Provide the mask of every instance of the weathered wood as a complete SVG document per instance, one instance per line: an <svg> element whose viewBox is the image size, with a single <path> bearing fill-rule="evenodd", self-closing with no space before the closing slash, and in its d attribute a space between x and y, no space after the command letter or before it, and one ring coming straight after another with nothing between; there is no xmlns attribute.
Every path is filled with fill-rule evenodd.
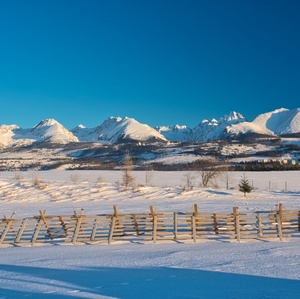
<svg viewBox="0 0 300 299"><path fill-rule="evenodd" d="M116 205L113 206L114 212L114 217L118 218L119 216L118 206Z"/></svg>
<svg viewBox="0 0 300 299"><path fill-rule="evenodd" d="M237 241L239 242L241 237L240 230L240 217L238 212L238 208L236 207L233 208L234 223L234 227Z"/></svg>
<svg viewBox="0 0 300 299"><path fill-rule="evenodd" d="M153 219L154 216L157 216L157 214L153 206L151 204L150 209L150 213Z"/></svg>
<svg viewBox="0 0 300 299"><path fill-rule="evenodd" d="M155 214L153 217L153 243L156 243L157 239L157 217Z"/></svg>
<svg viewBox="0 0 300 299"><path fill-rule="evenodd" d="M284 236L289 235L300 231L300 210L284 210L280 203L275 210L271 211L249 212L239 212L238 208L233 208L233 213L211 213L198 211L198 206L194 205L192 211L186 212L157 212L151 205L149 213L139 213L135 214L127 213L119 213L117 206L114 206L114 214L92 215L83 215L83 209L78 215L75 211L73 215L47 216L45 211L40 211L40 215L22 219L13 219L14 215L10 218L4 216L1 220L0 243L13 244L21 242L35 244L39 239L39 242L45 242L48 238L53 239L57 236L66 236L66 242L71 242L74 244L83 240L88 240L92 242L106 239L110 244L114 238L121 240L131 240L142 234L144 240L151 240L155 243L159 240L185 240L192 239L195 243L199 237L208 237L214 235L218 235L227 236L238 240L256 238L270 238L278 236L282 240Z"/></svg>
<svg viewBox="0 0 300 299"><path fill-rule="evenodd" d="M2 244L8 232L11 228L11 224L12 224L15 213L15 211L12 215L12 216L9 220L4 214L4 218L6 222L6 226L4 230L0 239L0 244Z"/></svg>
<svg viewBox="0 0 300 299"><path fill-rule="evenodd" d="M16 233L12 228L12 224L15 216L16 215L16 211L14 211L11 216L10 218L6 217L6 215L3 216L6 223L6 226L1 236L0 241L0 243L1 245L4 240L10 229L12 229L13 236L14 235L16 238Z"/></svg>
<svg viewBox="0 0 300 299"><path fill-rule="evenodd" d="M257 221L258 235L261 239L263 236L262 220L261 213L257 212Z"/></svg>
<svg viewBox="0 0 300 299"><path fill-rule="evenodd" d="M282 224L283 214L283 207L282 203L279 203L278 208L278 213L280 220L281 224Z"/></svg>
<svg viewBox="0 0 300 299"><path fill-rule="evenodd" d="M197 237L196 221L196 219L194 215L192 215L192 238L195 243L196 243Z"/></svg>
<svg viewBox="0 0 300 299"><path fill-rule="evenodd" d="M42 217L40 217L36 226L36 228L34 232L34 234L31 240L31 245L33 246L35 244L40 231L43 223L43 220L40 218Z"/></svg>
<svg viewBox="0 0 300 299"><path fill-rule="evenodd" d="M134 214L132 214L132 216L135 228L136 234L138 237L140 234L139 227L136 215Z"/></svg>
<svg viewBox="0 0 300 299"><path fill-rule="evenodd" d="M214 230L216 235L219 234L219 230L218 219L218 214L216 213L213 214L214 226Z"/></svg>
<svg viewBox="0 0 300 299"><path fill-rule="evenodd" d="M28 222L28 218L24 218L21 226L17 234L15 241L15 243L19 243L22 237L24 231Z"/></svg>
<svg viewBox="0 0 300 299"><path fill-rule="evenodd" d="M99 217L96 217L94 221L92 232L91 237L91 241L95 241L95 238L97 230L98 225Z"/></svg>
<svg viewBox="0 0 300 299"><path fill-rule="evenodd" d="M46 210L43 211L39 210L40 215L45 227L48 234L51 240L53 240L53 237L51 232L49 228L45 217L46 211Z"/></svg>
<svg viewBox="0 0 300 299"><path fill-rule="evenodd" d="M80 214L77 214L76 210L75 212L74 210L74 215L76 219L76 224L74 232L71 243L75 244L77 243L77 239L81 228L82 218L82 214L83 216L84 211L85 210L81 209Z"/></svg>
<svg viewBox="0 0 300 299"><path fill-rule="evenodd" d="M111 243L113 239L114 231L116 222L116 218L114 215L112 218L110 229L109 235L108 244L112 244Z"/></svg>
<svg viewBox="0 0 300 299"><path fill-rule="evenodd" d="M174 239L177 240L178 238L178 216L176 212L174 212Z"/></svg>
<svg viewBox="0 0 300 299"><path fill-rule="evenodd" d="M197 231L200 225L200 221L199 217L198 206L199 205L195 204L193 206L193 212L192 210L195 220L195 221L196 227L195 225L196 231Z"/></svg>
<svg viewBox="0 0 300 299"><path fill-rule="evenodd" d="M280 219L280 214L279 211L276 215L276 220L277 234L281 242L283 239L282 228L281 217Z"/></svg>
<svg viewBox="0 0 300 299"><path fill-rule="evenodd" d="M68 234L68 229L66 224L65 223L64 218L63 220L63 216L58 216L58 218L65 233L66 238Z"/></svg>

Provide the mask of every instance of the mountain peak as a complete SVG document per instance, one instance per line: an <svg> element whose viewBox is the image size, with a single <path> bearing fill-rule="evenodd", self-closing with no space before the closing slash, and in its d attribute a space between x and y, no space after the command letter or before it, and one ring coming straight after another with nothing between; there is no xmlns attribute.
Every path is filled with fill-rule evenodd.
<svg viewBox="0 0 300 299"><path fill-rule="evenodd" d="M145 124L140 123L133 118L127 117L123 118L119 117L111 117L104 121L101 125L97 127L97 131L99 135L98 140L106 141L111 143L131 141L167 141L163 135L158 132L153 128Z"/></svg>
<svg viewBox="0 0 300 299"><path fill-rule="evenodd" d="M78 128L85 129L86 127L84 125L80 124L76 127Z"/></svg>
<svg viewBox="0 0 300 299"><path fill-rule="evenodd" d="M78 142L78 138L76 137L62 125L54 119L53 118L49 118L49 119L42 120L42 121L32 128L31 132L33 136L37 137L37 142L48 141L48 142L57 143L61 143L63 144L71 142Z"/></svg>
<svg viewBox="0 0 300 299"><path fill-rule="evenodd" d="M242 122L246 121L246 120L243 115L237 112L233 111L232 111L228 114L227 114L220 118L219 122L222 123L233 124Z"/></svg>
<svg viewBox="0 0 300 299"><path fill-rule="evenodd" d="M47 127L53 126L56 125L60 125L60 123L54 119L52 118L47 118L49 119L45 119L40 122L36 125L35 124L34 128Z"/></svg>

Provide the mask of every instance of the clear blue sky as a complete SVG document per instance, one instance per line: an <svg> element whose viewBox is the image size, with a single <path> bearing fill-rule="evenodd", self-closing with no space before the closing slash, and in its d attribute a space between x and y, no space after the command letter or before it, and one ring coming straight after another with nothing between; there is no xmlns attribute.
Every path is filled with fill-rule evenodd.
<svg viewBox="0 0 300 299"><path fill-rule="evenodd" d="M204 118L218 118L234 109L250 120L259 114L283 107L291 109L300 107L300 1L253 0L249 1L215 0L125 0L8 0L2 0L0 6L0 124L15 123L24 128L31 127L44 118L54 118L70 129L81 123L88 127L99 125L109 116L128 116L153 126L157 125L184 124L194 127Z"/></svg>

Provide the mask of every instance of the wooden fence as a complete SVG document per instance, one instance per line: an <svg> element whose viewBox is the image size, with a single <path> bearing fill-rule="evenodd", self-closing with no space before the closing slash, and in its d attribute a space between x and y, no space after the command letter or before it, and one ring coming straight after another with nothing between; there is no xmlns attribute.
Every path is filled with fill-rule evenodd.
<svg viewBox="0 0 300 299"><path fill-rule="evenodd" d="M22 218L16 218L15 211L10 217L4 216L0 221L0 246L29 244L34 245L40 243L106 243L110 244L117 241L138 242L156 242L168 240L179 241L185 241L189 240L196 241L205 238L211 239L215 238L232 240L273 238L281 240L287 237L300 237L300 210L284 210L281 203L275 209L270 211L240 212L237 207L233 208L231 213L214 213L198 211L198 206L194 205L191 212L159 212L151 206L149 213L120 213L115 205L113 214L91 215L85 215L83 209L79 213L75 212L71 215L46 215L46 211L40 211L38 216Z"/></svg>

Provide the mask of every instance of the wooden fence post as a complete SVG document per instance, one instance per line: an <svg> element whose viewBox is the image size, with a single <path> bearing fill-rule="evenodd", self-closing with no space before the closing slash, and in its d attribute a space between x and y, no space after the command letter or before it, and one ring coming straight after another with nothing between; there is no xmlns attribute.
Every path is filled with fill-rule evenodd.
<svg viewBox="0 0 300 299"><path fill-rule="evenodd" d="M300 211L298 211L298 230L300 233Z"/></svg>
<svg viewBox="0 0 300 299"><path fill-rule="evenodd" d="M111 223L109 235L108 244L112 244L111 243L113 239L114 230L116 221L116 217L114 215L111 219Z"/></svg>
<svg viewBox="0 0 300 299"><path fill-rule="evenodd" d="M114 211L114 217L118 218L119 214L118 207L118 205L114 205L113 207Z"/></svg>
<svg viewBox="0 0 300 299"><path fill-rule="evenodd" d="M214 224L214 228L215 234L219 234L218 218L218 215L219 214L215 213L213 215Z"/></svg>
<svg viewBox="0 0 300 299"><path fill-rule="evenodd" d="M177 240L178 236L178 216L176 212L174 212L173 216L174 214L174 240Z"/></svg>
<svg viewBox="0 0 300 299"><path fill-rule="evenodd" d="M47 224L45 216L46 212L46 210L42 211L40 209L39 213L40 211L40 215L42 220L43 221L48 234L51 240L53 240L53 237L51 232Z"/></svg>
<svg viewBox="0 0 300 299"><path fill-rule="evenodd" d="M37 217L38 220L37 225L34 232L33 236L31 240L31 245L33 246L35 243L37 239L39 233L41 229L43 222L42 217L41 216Z"/></svg>
<svg viewBox="0 0 300 299"><path fill-rule="evenodd" d="M281 242L283 240L282 227L282 204L281 202L278 206L278 208L276 212L276 217L277 234Z"/></svg>
<svg viewBox="0 0 300 299"><path fill-rule="evenodd" d="M92 232L91 237L91 241L94 241L95 239L96 234L98 225L99 217L96 216L95 220L94 221Z"/></svg>
<svg viewBox="0 0 300 299"><path fill-rule="evenodd" d="M194 204L193 207L193 217L192 221L193 227L193 236L194 242L196 242L197 236L197 232L199 225L199 217L198 208L197 204Z"/></svg>
<svg viewBox="0 0 300 299"><path fill-rule="evenodd" d="M3 232L1 237L0 240L0 244L2 244L7 234L10 229L15 216L16 212L14 211L11 217L12 218L7 218L4 214L4 218L6 222L6 226L4 232ZM14 234L16 238L16 234L14 232Z"/></svg>
<svg viewBox="0 0 300 299"><path fill-rule="evenodd" d="M110 231L109 235L108 244L112 244L111 243L113 240L114 231L117 225L120 225L119 216L119 214L118 205L114 205L113 208L114 212L113 216L111 220L111 224Z"/></svg>
<svg viewBox="0 0 300 299"><path fill-rule="evenodd" d="M157 215L154 215L153 218L153 243L156 243L157 239Z"/></svg>
<svg viewBox="0 0 300 299"><path fill-rule="evenodd" d="M255 217L257 217L257 221L258 233L259 238L262 238L263 236L262 221L261 213L259 212L257 212L257 216Z"/></svg>
<svg viewBox="0 0 300 299"><path fill-rule="evenodd" d="M194 213L192 215L192 237L195 244L196 242L197 237L196 226L196 221Z"/></svg>
<svg viewBox="0 0 300 299"><path fill-rule="evenodd" d="M150 213L152 217L153 223L153 243L156 243L157 239L157 213L155 213L153 206L150 206Z"/></svg>
<svg viewBox="0 0 300 299"><path fill-rule="evenodd" d="M282 203L279 203L278 207L278 211L281 223L282 225L283 219L283 207Z"/></svg>
<svg viewBox="0 0 300 299"><path fill-rule="evenodd" d="M21 226L17 234L16 238L15 243L19 243L23 234L24 231L28 222L28 218L24 218Z"/></svg>
<svg viewBox="0 0 300 299"><path fill-rule="evenodd" d="M58 218L65 233L65 237L67 237L68 233L68 230L66 225L62 216L58 216Z"/></svg>
<svg viewBox="0 0 300 299"><path fill-rule="evenodd" d="M136 214L132 214L133 222L134 220L134 225L137 237L139 235L140 235L138 223L137 219Z"/></svg>
<svg viewBox="0 0 300 299"><path fill-rule="evenodd" d="M240 242L240 221L239 217L238 208L236 207L234 207L233 210L234 224L236 237L238 242Z"/></svg>
<svg viewBox="0 0 300 299"><path fill-rule="evenodd" d="M115 228L117 225L119 231L120 230L122 229L122 235L124 235L124 225L121 225L120 217L119 216L119 212L118 205L114 205L113 207L114 211L115 223Z"/></svg>
<svg viewBox="0 0 300 299"><path fill-rule="evenodd" d="M81 209L80 214L77 214L76 210L75 212L74 210L74 215L76 219L77 223L76 221L76 226L74 232L72 240L72 243L75 244L77 243L77 240L81 226L83 213L84 213L84 209Z"/></svg>

